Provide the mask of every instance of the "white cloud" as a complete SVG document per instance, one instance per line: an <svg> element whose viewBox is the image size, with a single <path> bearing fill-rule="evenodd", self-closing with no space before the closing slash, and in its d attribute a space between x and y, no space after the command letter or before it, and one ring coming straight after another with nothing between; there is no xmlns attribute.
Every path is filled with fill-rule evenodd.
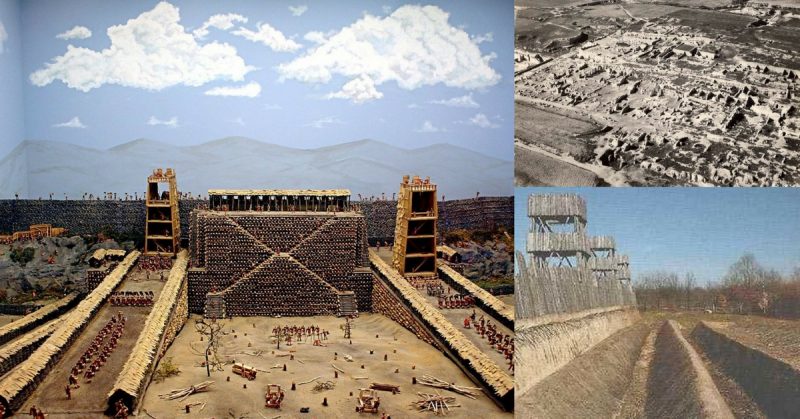
<svg viewBox="0 0 800 419"><path fill-rule="evenodd" d="M174 116L167 120L161 120L155 117L156 116L151 116L147 122L147 125L154 126L166 126L171 128L175 128L179 126L178 121L178 117Z"/></svg>
<svg viewBox="0 0 800 419"><path fill-rule="evenodd" d="M500 76L490 65L493 54L482 56L479 47L466 32L450 25L448 14L437 6L425 6L407 5L399 8L387 17L376 17L369 14L325 39L317 34L311 35L315 41L324 41L311 48L304 55L277 67L282 79L293 79L307 83L329 83L335 74L354 79L367 76L376 87L393 80L403 89L412 90L428 85L443 84L447 86L468 89L474 89L492 86L499 82Z"/></svg>
<svg viewBox="0 0 800 419"><path fill-rule="evenodd" d="M322 32L318 31L312 31L305 34L304 37L305 40L319 44L321 44L327 41L327 35Z"/></svg>
<svg viewBox="0 0 800 419"><path fill-rule="evenodd" d="M55 124L54 123L53 127L62 128L71 128L84 129L88 127L82 123L79 118L79 117L76 116L66 122Z"/></svg>
<svg viewBox="0 0 800 419"><path fill-rule="evenodd" d="M388 15L392 11L392 7L388 5L383 5L382 8L383 13Z"/></svg>
<svg viewBox="0 0 800 419"><path fill-rule="evenodd" d="M288 38L281 32L266 23L258 23L256 32L246 28L241 27L231 33L235 35L241 36L251 41L261 43L269 47L274 51L281 52L293 52L303 47L300 44Z"/></svg>
<svg viewBox="0 0 800 419"><path fill-rule="evenodd" d="M422 126L416 130L415 131L419 133L433 133L446 132L446 129L437 127L433 125L430 121L426 120L427 121L424 121Z"/></svg>
<svg viewBox="0 0 800 419"><path fill-rule="evenodd" d="M235 86L226 86L216 87L206 91L204 95L215 96L224 96L245 97L254 98L259 96L262 88L258 82L253 81L245 85Z"/></svg>
<svg viewBox="0 0 800 419"><path fill-rule="evenodd" d="M8 35L2 22L0 22L0 54L2 54L4 50L4 45L8 38Z"/></svg>
<svg viewBox="0 0 800 419"><path fill-rule="evenodd" d="M410 103L412 104L408 104L407 107L409 109L416 109L421 108L418 104L414 103Z"/></svg>
<svg viewBox="0 0 800 419"><path fill-rule="evenodd" d="M231 123L236 124L241 126L245 126L246 125L242 117L238 117L230 121Z"/></svg>
<svg viewBox="0 0 800 419"><path fill-rule="evenodd" d="M313 121L307 125L317 129L323 128L329 125L335 125L333 124L340 125L344 123L344 122L337 118L328 116L330 117L324 117L320 119Z"/></svg>
<svg viewBox="0 0 800 419"><path fill-rule="evenodd" d="M238 14L229 13L227 14L217 14L210 17L198 28L193 31L194 36L198 39L203 39L209 34L209 28L214 28L226 31L232 28L235 22L245 23L248 22L248 18Z"/></svg>
<svg viewBox="0 0 800 419"><path fill-rule="evenodd" d="M104 85L109 84L152 90L159 90L176 85L199 86L214 80L242 81L245 75L255 68L247 65L231 45L213 42L202 45L180 25L179 9L167 2L161 2L152 9L123 24L110 27L106 31L112 45L100 51L68 45L66 54L57 57L29 76L35 86L45 86L58 79L69 87L86 92Z"/></svg>
<svg viewBox="0 0 800 419"><path fill-rule="evenodd" d="M430 101L430 103L437 104L450 107L473 108L477 108L481 106L472 98L472 93L463 96L450 98L451 99L437 100Z"/></svg>
<svg viewBox="0 0 800 419"><path fill-rule="evenodd" d="M471 125L477 126L481 128L497 128L500 126L492 122L484 113L478 113L464 123Z"/></svg>
<svg viewBox="0 0 800 419"><path fill-rule="evenodd" d="M472 39L476 44L480 44L486 42L492 42L494 41L493 34L492 32L488 32L485 34L481 34L473 36Z"/></svg>
<svg viewBox="0 0 800 419"><path fill-rule="evenodd" d="M297 17L303 15L308 9L309 8L305 5L301 5L297 6L289 6L289 9L292 15Z"/></svg>
<svg viewBox="0 0 800 419"><path fill-rule="evenodd" d="M280 105L276 104L265 104L264 107L265 110L280 110L284 108Z"/></svg>
<svg viewBox="0 0 800 419"><path fill-rule="evenodd" d="M375 89L374 83L367 75L363 75L360 77L352 80L343 85L342 89L340 91L329 94L325 97L329 99L331 98L348 99L355 103L360 104L369 101L382 98L383 94Z"/></svg>
<svg viewBox="0 0 800 419"><path fill-rule="evenodd" d="M84 39L91 38L92 34L91 30L83 26L74 26L73 28L66 31L55 36L58 39L66 40L79 39Z"/></svg>

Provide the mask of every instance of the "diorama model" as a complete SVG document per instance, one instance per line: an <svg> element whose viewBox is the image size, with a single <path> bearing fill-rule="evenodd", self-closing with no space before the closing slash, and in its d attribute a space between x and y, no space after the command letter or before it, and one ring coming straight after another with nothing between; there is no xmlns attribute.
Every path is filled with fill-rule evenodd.
<svg viewBox="0 0 800 419"><path fill-rule="evenodd" d="M174 169L156 169L149 177L144 202L135 203L144 211L141 248L128 244L127 251L108 237L83 251L83 277L72 286L61 286L68 295L0 327L0 404L3 415L30 411L47 415L87 414L173 416L185 414L218 416L266 414L274 408L290 416L306 412L317 416L350 417L353 413L403 417L433 413L464 417L479 413L486 415L512 415L514 394L514 308L465 277L470 270L469 255L458 253L466 243L446 240L443 232L452 224L436 210L441 206L459 219L460 204L437 200L435 183L417 176L404 176L394 212L383 211L390 202L350 201L350 190L278 189L250 190L213 189L205 200L182 201ZM506 209L486 211L477 228L488 222L510 227L510 199ZM391 245L377 231L389 228L396 232ZM45 249L57 249L59 241L73 238L50 238ZM59 248L63 262L72 263L75 255ZM446 260L437 260L437 247L445 247ZM456 230L461 241L468 235L463 225Z"/></svg>

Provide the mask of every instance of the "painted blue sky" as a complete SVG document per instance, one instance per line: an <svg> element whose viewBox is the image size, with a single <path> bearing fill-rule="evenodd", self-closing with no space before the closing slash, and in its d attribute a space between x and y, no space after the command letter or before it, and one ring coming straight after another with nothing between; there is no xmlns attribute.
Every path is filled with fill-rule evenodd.
<svg viewBox="0 0 800 419"><path fill-rule="evenodd" d="M514 26L512 1L433 1L410 5L395 1L269 1L153 1L91 0L75 1L41 0L20 2L23 52L25 139L59 141L104 149L142 137L179 145L196 144L228 136L244 136L275 144L311 148L369 138L409 148L447 142L507 160L513 159L512 47ZM7 144L0 155L11 151Z"/></svg>
<svg viewBox="0 0 800 419"><path fill-rule="evenodd" d="M787 273L800 265L800 218L797 213L800 206L800 189L794 188L515 188L515 246L523 251L525 237L530 225L527 216L527 195L539 193L577 193L587 201L588 230L591 235L615 235L618 250L630 255L634 280L643 272L665 270L681 273L694 272L701 283L720 278L743 253L751 252L762 265Z"/></svg>
<svg viewBox="0 0 800 419"><path fill-rule="evenodd" d="M1 0L0 5L0 160L24 135L23 86L20 62L22 54L19 15L20 17L19 4L15 1Z"/></svg>

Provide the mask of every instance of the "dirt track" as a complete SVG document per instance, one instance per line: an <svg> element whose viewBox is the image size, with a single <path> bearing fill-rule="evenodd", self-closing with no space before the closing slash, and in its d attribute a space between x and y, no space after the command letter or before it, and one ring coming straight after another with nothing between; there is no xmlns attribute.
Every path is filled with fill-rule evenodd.
<svg viewBox="0 0 800 419"><path fill-rule="evenodd" d="M19 411L26 412L34 405L43 409L49 418L68 417L98 417L107 407L107 394L111 389L128 356L136 342L150 311L150 307L115 307L106 302L52 370ZM126 326L116 348L111 354L107 361L90 382L82 375L77 379L81 387L72 391L72 400L67 400L65 390L71 370L89 346L96 335L117 312L122 312L127 319ZM153 291L156 300L164 283L157 280L145 280L144 273L134 267L116 291L133 291L148 290Z"/></svg>
<svg viewBox="0 0 800 419"><path fill-rule="evenodd" d="M518 397L517 412L527 417L559 417L567 414L579 417L657 418L662 417L797 417L799 407L795 402L800 391L800 375L786 368L780 358L786 359L795 347L791 344L800 334L798 323L750 316L712 315L697 313L645 313L642 321L611 336L538 384L525 394ZM727 320L725 323L708 323L734 340L730 344L697 332L703 330L700 321ZM760 353L761 361L752 352L737 354L753 347L770 349ZM678 319L682 325L664 322L668 318Z"/></svg>

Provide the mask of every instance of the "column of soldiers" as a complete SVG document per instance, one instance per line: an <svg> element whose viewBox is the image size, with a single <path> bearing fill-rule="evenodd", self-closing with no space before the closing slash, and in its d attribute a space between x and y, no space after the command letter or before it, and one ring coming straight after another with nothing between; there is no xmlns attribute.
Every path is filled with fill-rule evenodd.
<svg viewBox="0 0 800 419"><path fill-rule="evenodd" d="M441 284L428 284L426 287L427 295L432 296L440 297L445 294L444 286Z"/></svg>
<svg viewBox="0 0 800 419"><path fill-rule="evenodd" d="M510 334L504 334L497 331L497 326L485 318L483 314L478 318L474 308L473 313L464 319L464 328L470 329L471 328L483 338L487 339L490 346L494 349L503 354L508 364L508 368L513 374L514 368L513 358L514 354L514 337Z"/></svg>
<svg viewBox="0 0 800 419"><path fill-rule="evenodd" d="M154 300L154 293L151 291L121 291L119 292L114 292L111 297L110 300L112 306L122 306L145 307L153 306Z"/></svg>
<svg viewBox="0 0 800 419"><path fill-rule="evenodd" d="M451 309L469 308L474 307L474 299L471 295L467 294L450 294L448 295L439 296L438 301L438 308Z"/></svg>
<svg viewBox="0 0 800 419"><path fill-rule="evenodd" d="M307 326L296 326L278 326L272 329L273 336L284 339L287 345L291 345L293 338L298 342L302 342L303 337L309 339L313 339L313 346L323 346L322 341L328 340L330 332L315 325Z"/></svg>
<svg viewBox="0 0 800 419"><path fill-rule="evenodd" d="M82 373L89 384L95 375L106 362L116 347L119 339L122 335L125 327L126 319L120 311L116 316L113 317L97 334L90 345L78 361L71 371L65 391L68 399L71 399L71 393L73 388L79 388L78 380L78 376Z"/></svg>
<svg viewBox="0 0 800 419"><path fill-rule="evenodd" d="M140 257L139 261L139 265L140 269L147 271L158 271L167 270L171 269L172 265L172 260L168 257L159 256L153 255L148 256L144 256Z"/></svg>

